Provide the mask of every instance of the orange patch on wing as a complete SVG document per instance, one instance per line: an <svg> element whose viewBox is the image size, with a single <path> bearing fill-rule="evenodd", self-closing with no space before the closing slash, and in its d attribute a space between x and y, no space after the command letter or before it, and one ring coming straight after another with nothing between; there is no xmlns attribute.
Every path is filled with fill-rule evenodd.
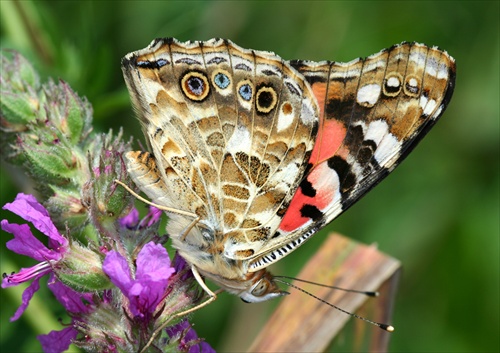
<svg viewBox="0 0 500 353"><path fill-rule="evenodd" d="M345 138L347 131L345 127L341 122L331 119L333 120L326 120L322 121L322 126L319 132L310 158L309 163L316 165L335 155L342 144Z"/></svg>
<svg viewBox="0 0 500 353"><path fill-rule="evenodd" d="M279 227L281 231L290 232L300 227L308 221L311 219L301 216L300 210L304 204L311 200L311 198L304 195L299 187L292 199L282 220Z"/></svg>
<svg viewBox="0 0 500 353"><path fill-rule="evenodd" d="M320 112L320 121L322 121L324 116L324 108L326 93L326 83L316 83L311 86L313 93L318 103L318 105Z"/></svg>
<svg viewBox="0 0 500 353"><path fill-rule="evenodd" d="M309 221L310 221L310 217L303 217L301 213L301 208L306 204L315 206L320 210L325 210L334 200L336 193L338 190L338 183L332 182L336 176L334 171L328 167L327 163L323 163L311 171L307 178L311 185L316 191L316 195L312 197L304 195L301 188L298 188L279 226L280 230L287 232L290 232L301 227Z"/></svg>

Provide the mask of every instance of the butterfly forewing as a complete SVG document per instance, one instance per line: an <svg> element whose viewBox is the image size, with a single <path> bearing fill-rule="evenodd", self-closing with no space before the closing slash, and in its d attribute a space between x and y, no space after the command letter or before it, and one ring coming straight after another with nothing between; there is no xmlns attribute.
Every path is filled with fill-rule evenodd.
<svg viewBox="0 0 500 353"><path fill-rule="evenodd" d="M403 43L362 60L358 59L348 63L313 62L295 61L291 63L305 78L314 92L320 113L320 130L309 163L309 168L291 202L278 231L262 250L262 254L251 263L252 271L265 267L290 252L320 228L331 221L380 181L399 164L442 114L451 97L454 88L455 68L454 60L445 52L419 44Z"/></svg>

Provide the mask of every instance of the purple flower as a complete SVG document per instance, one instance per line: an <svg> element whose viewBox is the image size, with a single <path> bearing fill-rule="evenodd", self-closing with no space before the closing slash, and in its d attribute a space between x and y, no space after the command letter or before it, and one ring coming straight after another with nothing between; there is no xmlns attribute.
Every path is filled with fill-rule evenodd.
<svg viewBox="0 0 500 353"><path fill-rule="evenodd" d="M178 340L178 345L179 351L183 352L194 353L215 353L215 350L206 342L199 338L196 332L192 327L186 319L180 323L176 325L166 328L167 333L172 340Z"/></svg>
<svg viewBox="0 0 500 353"><path fill-rule="evenodd" d="M128 299L130 312L135 316L147 321L151 318L157 306L164 298L169 279L176 270L170 265L170 259L166 250L163 246L149 242L142 248L137 257L135 276L133 275L126 258L116 251L111 251L107 254L103 264L103 270Z"/></svg>
<svg viewBox="0 0 500 353"><path fill-rule="evenodd" d="M139 211L134 207L127 215L119 219L119 223L122 228L125 228L132 229L136 228L139 222Z"/></svg>
<svg viewBox="0 0 500 353"><path fill-rule="evenodd" d="M30 227L26 224L12 224L5 220L1 220L1 229L14 235L14 238L6 243L7 248L16 253L28 256L41 262L30 268L22 269L17 273L9 275L4 275L1 287L5 288L17 285L33 279L33 282L27 287L22 296L22 303L14 315L10 320L14 321L18 319L27 307L34 294L39 288L39 279L43 276L52 272L53 266L63 258L68 249L68 240L61 235L53 224L47 211L32 195L27 195L19 193L14 202L6 204L3 208L16 214L33 224L33 226L48 237L48 248L32 234Z"/></svg>
<svg viewBox="0 0 500 353"><path fill-rule="evenodd" d="M148 214L141 220L139 220L139 214L138 209L134 208L130 211L128 215L119 219L119 223L121 227L131 229L150 227L155 224L159 221L163 212L154 206L150 206Z"/></svg>
<svg viewBox="0 0 500 353"><path fill-rule="evenodd" d="M143 221L147 221L146 227L150 227L160 221L160 219L163 213L164 212L154 206L150 206L148 214L146 216Z"/></svg>
<svg viewBox="0 0 500 353"><path fill-rule="evenodd" d="M73 318L72 324L59 331L51 331L49 334L36 336L40 342L45 353L46 352L57 353L66 351L71 343L77 336L78 332L73 324L81 315L87 314L93 311L94 307L91 293L79 293L68 287L63 284L52 275L48 285L51 290L57 299L64 307Z"/></svg>

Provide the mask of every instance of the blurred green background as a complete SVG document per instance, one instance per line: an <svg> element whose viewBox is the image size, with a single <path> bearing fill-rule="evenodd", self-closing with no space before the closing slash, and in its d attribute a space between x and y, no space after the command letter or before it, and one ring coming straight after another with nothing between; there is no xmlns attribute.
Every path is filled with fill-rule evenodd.
<svg viewBox="0 0 500 353"><path fill-rule="evenodd" d="M390 350L394 352L494 352L499 350L499 154L499 1L371 2L283 2L188 2L132 1L69 2L63 1L12 2L1 0L1 48L15 48L32 61L43 77L62 78L93 104L95 129L103 131L124 126L126 135L141 138L120 71L120 58L127 53L145 47L155 37L175 37L181 40L205 40L214 37L228 38L246 48L274 51L285 59L297 59L346 61L371 54L402 41L416 41L445 48L457 61L456 93L442 119L406 161L383 183L299 250L279 263L273 272L294 276L320 245L326 232L335 230L364 243L378 243L381 250L400 260L404 267L393 320L396 331L392 336ZM245 351L276 303L248 305L232 296L223 293L216 302L196 313L193 320L198 334L220 351ZM23 287L0 290L0 351L37 352L41 349L34 336L61 328L54 311L61 315L61 309L48 291L39 292L21 319L13 323L8 322L19 303ZM30 192L30 185L9 166L2 164L0 183L1 205L13 200L18 191ZM1 272L11 272L34 263L8 253L2 245ZM2 244L11 237L2 232Z"/></svg>

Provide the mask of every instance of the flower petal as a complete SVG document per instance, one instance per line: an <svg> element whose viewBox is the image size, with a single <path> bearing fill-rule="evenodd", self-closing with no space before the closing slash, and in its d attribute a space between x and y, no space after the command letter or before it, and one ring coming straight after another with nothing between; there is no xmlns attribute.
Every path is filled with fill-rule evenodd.
<svg viewBox="0 0 500 353"><path fill-rule="evenodd" d="M31 195L19 193L14 202L6 204L3 208L16 214L30 222L40 231L51 239L57 242L62 246L66 246L68 242L64 237L60 235L57 229L51 220L47 210Z"/></svg>
<svg viewBox="0 0 500 353"><path fill-rule="evenodd" d="M204 341L199 344L200 348L198 351L198 352L203 353L216 353L215 349L210 346L210 344ZM191 347L190 349L190 353L195 353L191 351L191 350L195 347Z"/></svg>
<svg viewBox="0 0 500 353"><path fill-rule="evenodd" d="M12 234L13 234L15 238L7 242L6 245L8 249L19 254L28 256L38 261L55 260L59 260L62 256L61 254L53 250L48 249L44 244L33 235L29 226L25 224L20 225L18 224L11 224L6 220L1 220L1 229Z"/></svg>
<svg viewBox="0 0 500 353"><path fill-rule="evenodd" d="M167 284L168 280L175 271L175 270L171 265L169 256L166 250L162 245L149 242L142 248L137 257L137 262L136 280L150 280Z"/></svg>
<svg viewBox="0 0 500 353"><path fill-rule="evenodd" d="M148 219L147 225L145 226L150 227L160 221L163 211L151 205L148 213L145 218L146 219Z"/></svg>
<svg viewBox="0 0 500 353"><path fill-rule="evenodd" d="M46 335L40 335L36 337L40 342L45 353L60 353L66 351L69 347L73 339L77 338L78 331L71 326L70 326L60 331L52 331Z"/></svg>
<svg viewBox="0 0 500 353"><path fill-rule="evenodd" d="M111 251L107 254L103 264L103 270L110 278L113 284L114 284L121 290L123 294L127 295L129 290L133 284L132 280L129 266L126 260L122 255L115 251Z"/></svg>
<svg viewBox="0 0 500 353"><path fill-rule="evenodd" d="M31 299L35 293L40 287L39 282L39 278L35 278L32 282L24 291L22 295L22 302L18 309L17 309L15 313L10 319L11 322L17 320L21 316L28 306Z"/></svg>
<svg viewBox="0 0 500 353"><path fill-rule="evenodd" d="M182 322L173 326L166 328L166 332L171 339L179 341L179 351L193 353L215 353L215 351L209 344L198 338L196 331L192 328L191 324L187 320L183 320Z"/></svg>
<svg viewBox="0 0 500 353"><path fill-rule="evenodd" d="M134 207L126 216L119 219L119 223L122 228L134 229L138 225L139 221L139 211Z"/></svg>

